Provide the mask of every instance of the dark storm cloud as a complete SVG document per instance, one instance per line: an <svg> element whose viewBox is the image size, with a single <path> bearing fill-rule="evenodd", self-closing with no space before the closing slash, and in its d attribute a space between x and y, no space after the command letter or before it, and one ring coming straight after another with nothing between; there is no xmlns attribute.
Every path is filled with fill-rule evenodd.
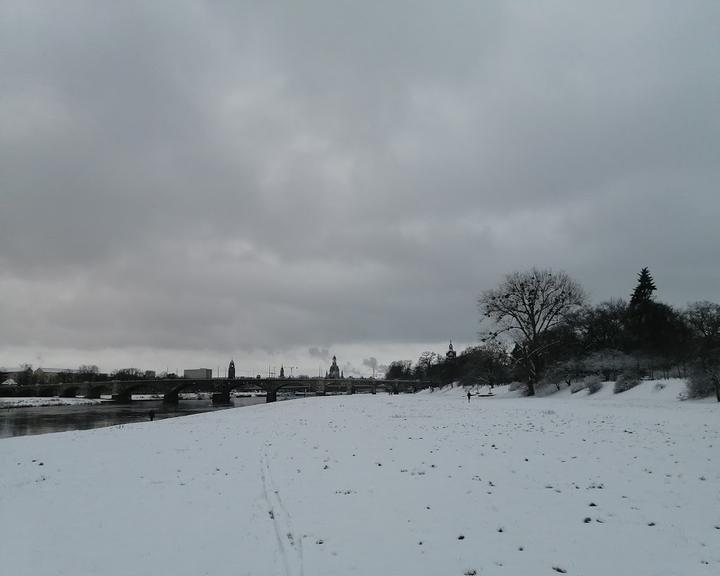
<svg viewBox="0 0 720 576"><path fill-rule="evenodd" d="M476 329L474 298L508 271L536 265L566 269L587 287L595 300L629 294L639 268L649 265L664 300L681 305L692 299L720 299L720 274L716 268L719 122L718 4L710 2L509 3L445 2L129 3L17 1L0 5L0 347L69 347L85 350L138 346L160 350L274 351L314 344L368 343L367 358L374 342L473 340Z"/></svg>

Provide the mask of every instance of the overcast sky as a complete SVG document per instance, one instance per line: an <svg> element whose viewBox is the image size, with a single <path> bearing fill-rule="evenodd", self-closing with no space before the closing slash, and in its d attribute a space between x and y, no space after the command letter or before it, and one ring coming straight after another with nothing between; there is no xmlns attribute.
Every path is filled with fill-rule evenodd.
<svg viewBox="0 0 720 576"><path fill-rule="evenodd" d="M476 296L499 282L505 273L534 266L562 269L581 282L596 303L612 297L628 297L641 267L649 266L661 300L679 306L695 300L720 301L720 3L714 1L578 2L379 1L135 2L0 0L0 365L136 367L158 370L224 366L234 356L241 374L293 365L296 373L324 371L333 352L348 373L369 373L371 360L415 359L425 348L442 352L451 336L461 347L477 341Z"/></svg>

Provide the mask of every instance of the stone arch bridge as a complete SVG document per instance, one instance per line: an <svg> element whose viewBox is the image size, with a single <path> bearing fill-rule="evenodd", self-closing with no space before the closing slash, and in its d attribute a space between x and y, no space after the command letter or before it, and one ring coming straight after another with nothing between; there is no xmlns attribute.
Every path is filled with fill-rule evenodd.
<svg viewBox="0 0 720 576"><path fill-rule="evenodd" d="M201 379L179 379L118 380L99 382L63 383L3 386L2 393L7 396L59 397L70 398L80 396L87 398L99 398L104 395L110 395L112 399L121 402L131 402L133 394L162 394L164 401L177 404L180 392L207 392L212 393L213 402L218 404L229 403L232 392L248 392L260 390L265 393L267 402L277 401L278 392L282 391L289 394L308 394L320 396L331 394L376 393L380 391L396 394L403 392L415 392L430 387L439 387L437 383L415 380L336 379L275 378L267 379L244 378L230 379L223 378Z"/></svg>

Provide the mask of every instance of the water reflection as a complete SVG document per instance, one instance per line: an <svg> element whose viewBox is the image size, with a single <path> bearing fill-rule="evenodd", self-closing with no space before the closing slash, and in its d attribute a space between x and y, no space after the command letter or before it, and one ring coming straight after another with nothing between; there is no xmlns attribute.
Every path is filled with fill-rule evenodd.
<svg viewBox="0 0 720 576"><path fill-rule="evenodd" d="M161 401L135 401L129 404L106 403L94 405L35 407L0 409L0 438L76 430L90 429L133 422L148 421L150 410L154 411L156 420L261 403L266 401L261 397L249 397L245 398L233 398L233 406L214 406L210 400L181 400L177 405L167 404Z"/></svg>

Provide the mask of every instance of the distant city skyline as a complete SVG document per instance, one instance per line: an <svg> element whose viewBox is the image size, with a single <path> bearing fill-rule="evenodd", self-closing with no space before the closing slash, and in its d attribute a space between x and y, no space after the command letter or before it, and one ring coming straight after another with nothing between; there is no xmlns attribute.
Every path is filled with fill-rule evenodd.
<svg viewBox="0 0 720 576"><path fill-rule="evenodd" d="M389 363L396 360L409 360L414 363L422 352L429 350L444 356L450 341L434 343L414 343L376 346L374 355L365 351L371 351L371 347L362 345L340 346L333 349L325 348L314 348L312 354L308 349L296 348L273 354L267 351L256 351L226 355L218 353L188 351L184 354L150 350L128 349L118 352L98 353L94 359L82 351L54 349L43 355L37 355L15 363L10 362L0 363L2 367L16 367L26 363L31 364L34 369L45 366L49 367L75 369L82 365L97 365L101 372L107 373L124 368L137 368L143 370L153 370L159 374L165 371L182 375L185 369L196 368L211 368L214 375L226 375L230 360L234 361L236 376L240 377L260 375L266 377L269 370L278 374L282 365L288 375L292 366L292 376L306 375L313 377L324 375L331 365L333 355L337 356L339 366L346 376L367 377L373 375L373 358L376 375L383 373ZM472 342L462 345L453 340L455 350L462 351L466 346L479 344ZM186 358L183 362L169 362L171 358ZM16 351L18 355L24 352Z"/></svg>
<svg viewBox="0 0 720 576"><path fill-rule="evenodd" d="M0 3L0 365L133 367L156 370L225 366L234 357L239 371L266 373L268 365L290 364L311 375L327 368L323 353L336 354L346 375L371 373L364 361L415 360L424 349L443 353L451 337L459 350L478 341L477 295L497 285L506 273L536 267L563 270L583 285L593 302L629 297L641 267L649 267L658 288L656 299L679 307L696 300L720 301L719 150L718 3L604 2L600 3L414 2L281 2L101 3L88 0L58 3L31 0Z"/></svg>

